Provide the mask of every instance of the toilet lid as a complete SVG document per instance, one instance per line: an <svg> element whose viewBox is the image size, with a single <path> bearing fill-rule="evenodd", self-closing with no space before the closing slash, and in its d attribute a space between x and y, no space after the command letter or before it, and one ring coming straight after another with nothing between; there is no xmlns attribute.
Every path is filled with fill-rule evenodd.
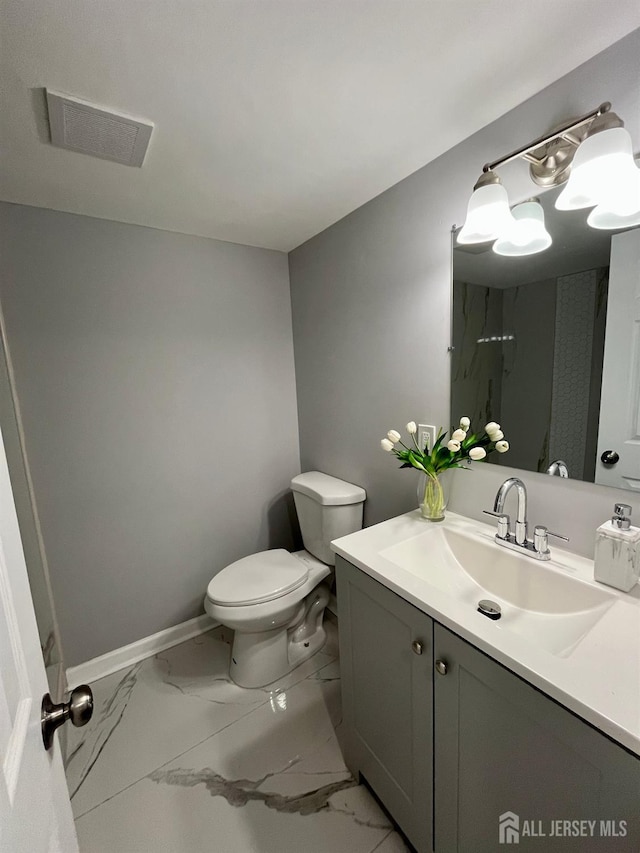
<svg viewBox="0 0 640 853"><path fill-rule="evenodd" d="M273 549L254 554L230 564L215 576L208 585L207 596L214 603L229 606L239 606L264 602L278 598L296 589L307 580L308 570L304 563L283 549Z"/></svg>

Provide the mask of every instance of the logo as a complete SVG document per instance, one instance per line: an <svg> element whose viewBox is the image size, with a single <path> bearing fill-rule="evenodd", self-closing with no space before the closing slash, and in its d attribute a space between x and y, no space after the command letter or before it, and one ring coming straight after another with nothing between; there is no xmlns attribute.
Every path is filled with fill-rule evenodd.
<svg viewBox="0 0 640 853"><path fill-rule="evenodd" d="M499 816L499 844L519 844L520 838L553 838L584 837L597 838L626 837L628 833L627 820L595 819L558 819L546 820L521 818L515 812L507 811Z"/></svg>
<svg viewBox="0 0 640 853"><path fill-rule="evenodd" d="M499 815L499 844L518 844L520 835L520 820L518 815L510 811Z"/></svg>

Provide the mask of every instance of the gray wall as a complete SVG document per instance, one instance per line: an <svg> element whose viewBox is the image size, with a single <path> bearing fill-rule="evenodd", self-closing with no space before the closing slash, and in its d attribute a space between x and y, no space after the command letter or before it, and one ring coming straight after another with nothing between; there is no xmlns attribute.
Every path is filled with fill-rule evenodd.
<svg viewBox="0 0 640 853"><path fill-rule="evenodd" d="M300 471L287 258L281 253L28 207L0 204L0 293L26 437L27 448L67 665L74 665L199 614L208 580L230 561L268 546L292 546L288 485L291 477Z"/></svg>
<svg viewBox="0 0 640 853"><path fill-rule="evenodd" d="M415 507L415 480L411 472L397 470L391 458L379 449L379 440L390 427L401 428L408 420L447 425L449 418L450 228L463 222L469 196L483 164L517 147L566 119L586 112L609 99L637 142L640 137L640 29L289 254L292 297L302 468L314 467L363 485L368 491L365 519L368 525ZM640 512L640 497L578 482L559 484L542 475L526 474L532 496L530 517L573 535L572 546L583 553L592 551L594 526L611 514L612 499L622 497ZM496 478L504 478L508 468L478 465L473 473L465 474L465 490L453 489L453 507L475 516L492 503ZM525 163L516 162L500 170L513 204L532 195ZM550 518L558 494L564 497L558 508L566 518Z"/></svg>

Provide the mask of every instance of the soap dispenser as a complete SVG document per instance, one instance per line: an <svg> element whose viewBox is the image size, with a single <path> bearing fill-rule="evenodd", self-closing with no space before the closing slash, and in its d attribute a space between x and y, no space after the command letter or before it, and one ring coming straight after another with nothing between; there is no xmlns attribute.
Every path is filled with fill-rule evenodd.
<svg viewBox="0 0 640 853"><path fill-rule="evenodd" d="M625 504L615 504L613 518L599 527L596 532L594 577L597 581L627 592L633 588L640 576L640 529L631 526L630 517L632 511L630 506Z"/></svg>

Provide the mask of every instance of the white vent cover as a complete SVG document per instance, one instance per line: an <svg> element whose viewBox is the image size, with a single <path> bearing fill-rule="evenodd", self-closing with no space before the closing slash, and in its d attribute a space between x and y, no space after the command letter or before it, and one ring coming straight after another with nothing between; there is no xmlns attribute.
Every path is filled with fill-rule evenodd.
<svg viewBox="0 0 640 853"><path fill-rule="evenodd" d="M113 113L76 99L46 90L52 144L61 147L131 166L141 166L146 152L153 127L151 124Z"/></svg>

